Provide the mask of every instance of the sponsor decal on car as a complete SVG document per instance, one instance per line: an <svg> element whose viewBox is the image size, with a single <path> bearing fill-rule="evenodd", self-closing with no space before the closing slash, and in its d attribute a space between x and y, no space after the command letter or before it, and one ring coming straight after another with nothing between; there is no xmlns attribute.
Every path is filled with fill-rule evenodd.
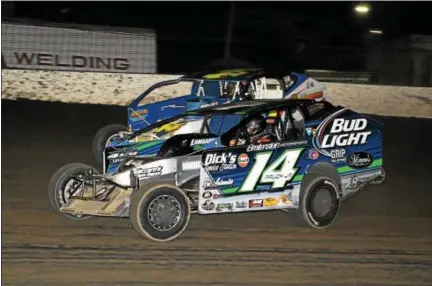
<svg viewBox="0 0 432 286"><path fill-rule="evenodd" d="M131 112L131 116L132 118L137 117L142 117L148 114L148 110L146 109L142 109L144 110L137 111L133 111Z"/></svg>
<svg viewBox="0 0 432 286"><path fill-rule="evenodd" d="M207 192L204 192L202 197L205 199L210 199L212 197L212 193L209 191L205 191Z"/></svg>
<svg viewBox="0 0 432 286"><path fill-rule="evenodd" d="M343 147L366 144L369 137L373 132L366 130L368 124L368 120L364 118L349 119L341 118L335 118L347 110L345 109L341 109L323 121L318 127L316 136L313 141L314 147L322 154L326 156L331 157L330 151L322 149L336 149L339 147ZM329 132L326 132L329 126L330 126Z"/></svg>
<svg viewBox="0 0 432 286"><path fill-rule="evenodd" d="M182 162L182 171L186 171L197 170L200 168L201 164L202 163L198 160L194 161L190 161Z"/></svg>
<svg viewBox="0 0 432 286"><path fill-rule="evenodd" d="M252 199L254 200L249 200L249 208L262 207L263 207L263 199Z"/></svg>
<svg viewBox="0 0 432 286"><path fill-rule="evenodd" d="M236 208L245 208L247 207L247 203L244 201L238 202L237 200L236 204Z"/></svg>
<svg viewBox="0 0 432 286"><path fill-rule="evenodd" d="M313 160L317 160L319 156L319 152L315 149L310 149L308 155L309 159Z"/></svg>
<svg viewBox="0 0 432 286"><path fill-rule="evenodd" d="M220 198L223 196L219 193L214 193L213 195L213 199L215 199L215 200Z"/></svg>
<svg viewBox="0 0 432 286"><path fill-rule="evenodd" d="M217 178L215 182L211 177L207 177L204 181L204 188L205 190L209 189L213 189L217 188L221 186L228 186L233 184L233 179L229 178L230 179L225 179Z"/></svg>
<svg viewBox="0 0 432 286"><path fill-rule="evenodd" d="M317 132L317 129L313 128L309 128L311 127L305 129L305 131L307 136L310 137L315 137Z"/></svg>
<svg viewBox="0 0 432 286"><path fill-rule="evenodd" d="M134 174L140 179L143 179L161 175L162 173L163 168L162 166L158 166L156 167L152 167L148 168L138 167L134 170Z"/></svg>
<svg viewBox="0 0 432 286"><path fill-rule="evenodd" d="M207 103L201 104L201 106L199 107L204 108L214 106L216 106L220 103L216 102L211 102L213 103Z"/></svg>
<svg viewBox="0 0 432 286"><path fill-rule="evenodd" d="M345 186L346 189L351 190L358 189L366 185L372 181L373 179L373 177L369 175L370 176L364 176L360 177L360 176L355 175L351 177L346 181Z"/></svg>
<svg viewBox="0 0 432 286"><path fill-rule="evenodd" d="M269 198L265 198L264 201L264 206L267 207L275 206L278 202L278 200L276 198L270 197Z"/></svg>
<svg viewBox="0 0 432 286"><path fill-rule="evenodd" d="M279 147L279 143L267 143L269 144L251 145L248 146L246 151L248 152L259 151L267 150L271 150L275 149Z"/></svg>
<svg viewBox="0 0 432 286"><path fill-rule="evenodd" d="M363 131L367 126L367 120L363 118L347 120L348 119L339 118L334 120L330 130L330 134L325 134L321 142L321 147L324 148L342 147L346 146L359 145L367 143L368 136L371 134L371 131Z"/></svg>
<svg viewBox="0 0 432 286"><path fill-rule="evenodd" d="M249 162L249 156L247 154L243 153L238 156L238 165L242 168L247 166Z"/></svg>
<svg viewBox="0 0 432 286"><path fill-rule="evenodd" d="M203 150L204 148L204 146L202 145L195 145L194 147L193 145L193 150L196 151Z"/></svg>
<svg viewBox="0 0 432 286"><path fill-rule="evenodd" d="M121 161L126 157L132 157L137 155L138 153L138 151L129 151L123 152L125 151L119 151L121 152L112 153L107 156L107 159L111 161L112 163L116 163Z"/></svg>
<svg viewBox="0 0 432 286"><path fill-rule="evenodd" d="M262 177L263 181L269 181L273 182L278 180L283 179L286 181L290 180L294 175L297 170L296 170L285 173L277 172L267 173L269 174L263 174Z"/></svg>
<svg viewBox="0 0 432 286"><path fill-rule="evenodd" d="M288 195L282 194L280 197L280 202L283 204L290 205L292 204L292 200L291 199Z"/></svg>
<svg viewBox="0 0 432 286"><path fill-rule="evenodd" d="M154 132L157 134L163 134L175 131L179 129L179 128L183 126L183 124L178 122L171 122L173 123L168 123L161 126L157 128Z"/></svg>
<svg viewBox="0 0 432 286"><path fill-rule="evenodd" d="M164 110L168 108L185 108L185 106L181 105L171 104L169 105L168 105L161 107L161 110Z"/></svg>
<svg viewBox="0 0 432 286"><path fill-rule="evenodd" d="M332 162L345 162L346 160L346 156L345 158L346 152L346 150L344 149L334 149L330 151L330 155L331 155Z"/></svg>
<svg viewBox="0 0 432 286"><path fill-rule="evenodd" d="M207 153L204 160L204 166L207 171L218 171L233 170L237 169L237 166L236 161L238 156L237 155L230 152L229 153L225 152L221 152L223 153Z"/></svg>
<svg viewBox="0 0 432 286"><path fill-rule="evenodd" d="M234 206L234 204L232 203L221 203L216 206L216 211L220 212L221 211L225 210L232 211Z"/></svg>
<svg viewBox="0 0 432 286"><path fill-rule="evenodd" d="M211 211L215 208L215 204L210 200L207 200L203 203L202 208L207 211Z"/></svg>
<svg viewBox="0 0 432 286"><path fill-rule="evenodd" d="M351 167L356 169L365 168L371 165L373 161L373 159L371 155L369 153L365 152L353 152L348 158L348 165Z"/></svg>
<svg viewBox="0 0 432 286"><path fill-rule="evenodd" d="M237 145L238 146L244 145L246 142L246 140L244 139L239 138L238 140L234 139L231 139L229 143L229 146L232 147Z"/></svg>
<svg viewBox="0 0 432 286"><path fill-rule="evenodd" d="M291 147L305 145L308 143L307 140L301 140L301 141L282 142L282 143L276 142L278 143L271 143L256 145L249 145L247 148L246 152L260 151L273 150L282 147Z"/></svg>
<svg viewBox="0 0 432 286"><path fill-rule="evenodd" d="M200 145L204 145L209 143L215 140L217 138L201 138L199 139L192 139L190 145L191 146Z"/></svg>

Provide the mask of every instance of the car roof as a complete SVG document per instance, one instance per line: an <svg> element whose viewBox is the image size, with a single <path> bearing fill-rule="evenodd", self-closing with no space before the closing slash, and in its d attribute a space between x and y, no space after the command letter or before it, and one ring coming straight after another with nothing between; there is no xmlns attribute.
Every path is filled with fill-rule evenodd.
<svg viewBox="0 0 432 286"><path fill-rule="evenodd" d="M199 72L188 74L182 77L182 79L189 79L210 80L228 80L239 81L246 80L260 76L262 76L266 73L263 69L257 68L233 68L229 69L209 69Z"/></svg>
<svg viewBox="0 0 432 286"><path fill-rule="evenodd" d="M269 72L263 69L259 68L236 68L222 69L218 69L207 69L203 71L199 72L192 73L182 76L177 80L184 81L199 81L203 80L208 81L250 81L261 77L281 79L288 75L293 76L299 75L295 72L291 72L287 71L283 72Z"/></svg>

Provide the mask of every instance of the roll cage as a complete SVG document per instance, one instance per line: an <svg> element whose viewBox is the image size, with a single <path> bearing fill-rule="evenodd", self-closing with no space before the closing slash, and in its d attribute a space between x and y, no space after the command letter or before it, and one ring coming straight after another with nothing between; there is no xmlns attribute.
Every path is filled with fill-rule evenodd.
<svg viewBox="0 0 432 286"><path fill-rule="evenodd" d="M223 90L227 88L229 84L234 84L234 91L230 99L233 100L237 97L241 98L245 98L244 91L248 91L241 89L240 83L243 79L212 79L196 78L185 76L183 76L176 79L159 82L151 86L136 98L129 104L129 108L136 108L142 100L146 97L152 92L157 89L165 86L174 85L183 82L189 82L194 84L194 86L190 92L198 97L203 96L207 96L204 88L204 82L209 82L211 81L219 83L219 96L223 98Z"/></svg>
<svg viewBox="0 0 432 286"><path fill-rule="evenodd" d="M281 128L285 131L281 135L284 140L289 136L298 137L302 132L304 124L309 121L318 120L324 114L335 109L335 106L328 102L318 102L308 99L298 99L288 101L274 100L257 100L244 102L230 103L223 105L204 108L185 112L171 118L159 121L155 124L146 127L126 136L126 139L129 140L154 129L178 120L184 118L186 121L188 116L193 117L195 121L197 117L202 117L203 121L200 130L200 134L207 133L211 134L209 123L209 119L216 115L223 115L228 116L237 115L242 115L241 121L220 136L222 141L225 142L227 137L230 134L238 139L242 130L245 135L245 130L247 121L251 116L261 114L266 114L272 111L280 112L275 116L268 116L266 117L274 119L281 124ZM300 112L301 120L294 118L295 112ZM249 142L250 138L245 139ZM283 113L283 117L279 116Z"/></svg>
<svg viewBox="0 0 432 286"><path fill-rule="evenodd" d="M165 86L177 84L181 82L190 82L194 84L191 93L199 97L202 96L207 96L204 87L204 82L209 81L215 81L219 83L219 96L224 97L223 91L227 88L229 84L234 84L233 92L229 99L233 100L237 98L242 99L263 99L267 91L267 79L272 78L278 81L284 92L290 87L284 79L289 76L295 79L298 77L294 72L288 75L276 74L271 74L259 69L252 69L249 73L239 76L221 76L218 78L206 78L206 75L213 73L217 74L221 70L208 71L182 76L176 79L159 82L151 86L129 104L129 108L135 109L143 99L156 89ZM249 94L249 91L253 91L254 97ZM235 68L230 71L235 73Z"/></svg>
<svg viewBox="0 0 432 286"><path fill-rule="evenodd" d="M276 109L270 109L265 111L261 110L257 110L253 112L248 112L243 118L241 122L228 131L221 135L221 143L226 146L237 146L239 142L239 138L245 140L248 145L253 143L250 135L247 131L247 124L251 118L253 118L258 115L266 114L265 119L267 126L273 126L279 130L278 138L277 141L282 141L295 140L301 138L304 133L304 115L301 115L301 119L297 120L293 117L293 113L299 111L298 106L288 106L284 107L280 107ZM232 144L228 143L233 140L234 140Z"/></svg>

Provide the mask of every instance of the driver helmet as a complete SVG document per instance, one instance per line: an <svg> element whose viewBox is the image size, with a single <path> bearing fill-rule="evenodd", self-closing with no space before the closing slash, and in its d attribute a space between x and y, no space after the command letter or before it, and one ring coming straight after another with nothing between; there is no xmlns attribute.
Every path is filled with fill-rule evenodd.
<svg viewBox="0 0 432 286"><path fill-rule="evenodd" d="M266 125L265 119L264 117L260 115L255 115L257 116L253 116L246 125L246 127L248 134L253 136L256 135L264 130Z"/></svg>

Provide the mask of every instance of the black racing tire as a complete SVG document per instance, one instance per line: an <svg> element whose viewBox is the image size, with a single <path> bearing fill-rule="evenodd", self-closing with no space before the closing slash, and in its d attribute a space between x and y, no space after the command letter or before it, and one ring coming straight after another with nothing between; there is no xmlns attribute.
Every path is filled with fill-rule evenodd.
<svg viewBox="0 0 432 286"><path fill-rule="evenodd" d="M93 140L92 147L92 149L94 157L98 163L102 164L103 158L103 152L106 146L107 140L113 135L119 132L123 131L127 131L127 127L123 125L117 124L112 124L101 128L97 132Z"/></svg>
<svg viewBox="0 0 432 286"><path fill-rule="evenodd" d="M173 240L179 236L185 231L190 219L191 212L189 200L184 192L176 186L166 183L155 183L145 185L131 196L131 202L129 210L129 214L130 220L134 228L139 235L153 241L161 242L165 242ZM173 204L176 211L176 218L173 219L169 228L163 229L151 220L151 212L155 210L154 202L162 199L169 199Z"/></svg>
<svg viewBox="0 0 432 286"><path fill-rule="evenodd" d="M339 212L341 203L339 187L333 180L325 176L312 174L305 178L305 185L301 187L299 205L298 209L293 210L289 213L294 224L304 227L308 227L316 229L324 229L330 227L335 221ZM326 195L329 202L326 207L328 208L327 212L320 215L315 208L318 200L317 195Z"/></svg>
<svg viewBox="0 0 432 286"><path fill-rule="evenodd" d="M60 209L68 200L65 193L65 188L68 183L71 179L71 176L75 176L81 174L85 172L90 168L94 169L95 174L99 173L96 169L88 165L80 163L70 163L58 169L52 176L48 184L48 194L49 200L55 212L70 219L77 220L82 220L87 219L93 217L90 215L75 215L67 213L62 212Z"/></svg>

